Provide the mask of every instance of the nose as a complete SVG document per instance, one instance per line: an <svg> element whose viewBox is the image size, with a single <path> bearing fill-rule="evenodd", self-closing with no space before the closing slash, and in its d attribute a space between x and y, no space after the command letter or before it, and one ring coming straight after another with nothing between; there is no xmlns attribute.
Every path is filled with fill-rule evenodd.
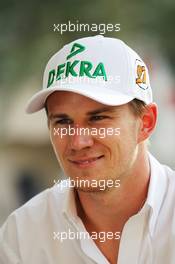
<svg viewBox="0 0 175 264"><path fill-rule="evenodd" d="M74 130L75 128L75 132L74 134L69 136L69 140L71 150L81 150L93 146L94 142L92 135L90 134L90 130L87 128L80 127L79 125L75 125Z"/></svg>

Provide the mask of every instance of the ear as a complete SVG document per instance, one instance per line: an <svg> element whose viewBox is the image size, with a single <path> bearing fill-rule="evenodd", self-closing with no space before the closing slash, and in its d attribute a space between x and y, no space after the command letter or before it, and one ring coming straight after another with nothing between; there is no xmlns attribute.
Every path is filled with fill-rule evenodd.
<svg viewBox="0 0 175 264"><path fill-rule="evenodd" d="M157 120L158 108L156 104L157 103L152 103L148 105L147 106L141 117L141 125L138 138L138 143L139 143L149 138L153 131L156 125Z"/></svg>

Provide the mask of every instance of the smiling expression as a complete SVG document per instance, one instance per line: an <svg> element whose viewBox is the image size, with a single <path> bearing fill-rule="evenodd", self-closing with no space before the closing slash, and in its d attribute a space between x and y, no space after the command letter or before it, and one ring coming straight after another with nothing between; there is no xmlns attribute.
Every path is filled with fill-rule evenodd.
<svg viewBox="0 0 175 264"><path fill-rule="evenodd" d="M50 136L53 147L58 160L65 174L73 180L80 179L87 180L112 180L123 179L130 174L137 156L138 146L139 120L132 112L128 104L117 106L108 106L95 101L87 97L75 93L59 91L51 94L47 100L48 121L50 132ZM67 135L61 138L61 137L53 133L54 129L68 128L68 126L75 128L86 128L90 129L95 128L98 130L102 128L105 129L113 129L120 128L120 135L111 134L104 137L103 138L98 135L87 134L80 135L76 132L75 135ZM95 191L95 189L92 190L88 188L87 191Z"/></svg>

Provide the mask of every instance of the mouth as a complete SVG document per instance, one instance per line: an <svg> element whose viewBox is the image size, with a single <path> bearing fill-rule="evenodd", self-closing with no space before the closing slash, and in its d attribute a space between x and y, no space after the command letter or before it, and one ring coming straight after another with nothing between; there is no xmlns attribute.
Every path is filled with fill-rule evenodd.
<svg viewBox="0 0 175 264"><path fill-rule="evenodd" d="M86 167L90 165L94 165L96 162L104 157L104 155L100 155L102 156L94 157L85 158L81 159L71 160L68 161L78 166L82 167Z"/></svg>

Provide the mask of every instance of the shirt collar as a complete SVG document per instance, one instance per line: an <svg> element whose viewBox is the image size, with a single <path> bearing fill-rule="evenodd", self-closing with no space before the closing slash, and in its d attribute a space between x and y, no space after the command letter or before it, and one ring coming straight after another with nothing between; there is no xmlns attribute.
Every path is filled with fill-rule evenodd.
<svg viewBox="0 0 175 264"><path fill-rule="evenodd" d="M77 212L76 203L75 192L73 187L67 187L64 194L64 198L62 206L62 212L65 218L70 222L75 225L75 224L77 221L78 216Z"/></svg>
<svg viewBox="0 0 175 264"><path fill-rule="evenodd" d="M166 193L167 183L167 179L162 165L149 153L150 171L150 181L149 185L147 198L146 203L148 205L151 207L151 210L149 218L149 229L152 236L156 225L156 224L161 207L162 203L163 203L164 197Z"/></svg>
<svg viewBox="0 0 175 264"><path fill-rule="evenodd" d="M139 213L149 207L151 210L150 209L149 222L149 230L152 236L154 231L158 217L160 209L164 199L164 197L166 193L167 183L167 179L162 165L149 153L148 152L149 157L150 169L150 180L148 190L147 198L145 203L143 207ZM77 224L79 218L77 214L77 210L76 205L74 188L66 188L64 198L63 204L62 211L64 215L67 219L69 221L76 226L76 222Z"/></svg>

